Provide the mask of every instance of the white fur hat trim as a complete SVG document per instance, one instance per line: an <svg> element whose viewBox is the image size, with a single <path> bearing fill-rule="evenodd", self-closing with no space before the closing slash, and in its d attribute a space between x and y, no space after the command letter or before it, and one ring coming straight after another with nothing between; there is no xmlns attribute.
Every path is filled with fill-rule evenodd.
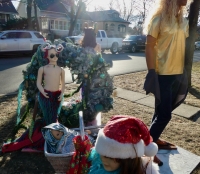
<svg viewBox="0 0 200 174"><path fill-rule="evenodd" d="M103 131L103 129L101 129L98 134L98 136L95 144L95 148L96 150L100 155L109 157L114 158L122 158L120 159L131 158L142 157L144 154L145 147L144 143L142 139L137 143L136 144L130 143L121 143L113 139L106 137Z"/></svg>
<svg viewBox="0 0 200 174"><path fill-rule="evenodd" d="M145 146L145 150L144 154L149 157L155 156L156 155L158 151L158 147L156 143L152 142L151 143L150 142L148 146Z"/></svg>

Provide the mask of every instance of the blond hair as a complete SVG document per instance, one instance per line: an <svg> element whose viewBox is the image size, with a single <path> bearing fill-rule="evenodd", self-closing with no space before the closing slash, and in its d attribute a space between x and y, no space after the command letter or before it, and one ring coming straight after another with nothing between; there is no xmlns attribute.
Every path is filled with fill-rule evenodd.
<svg viewBox="0 0 200 174"><path fill-rule="evenodd" d="M159 16L161 19L161 24L163 23L168 25L169 27L174 24L173 23L173 22L176 17L179 27L183 21L183 19L184 15L187 13L187 10L190 4L193 0L188 0L187 4L188 5L179 7L177 3L177 0L156 0L155 3L154 8L155 6L155 11L152 12L154 13L149 14L146 20L145 19L144 29L143 31L146 35L151 23L154 18Z"/></svg>

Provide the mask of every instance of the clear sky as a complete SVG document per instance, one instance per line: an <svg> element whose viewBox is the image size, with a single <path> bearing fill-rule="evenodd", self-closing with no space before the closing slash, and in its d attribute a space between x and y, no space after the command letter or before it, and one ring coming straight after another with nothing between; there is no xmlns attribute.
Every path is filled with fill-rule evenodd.
<svg viewBox="0 0 200 174"><path fill-rule="evenodd" d="M97 10L99 6L100 7L101 7L106 10L109 9L109 0L88 0L87 10L90 11L94 11L96 6Z"/></svg>
<svg viewBox="0 0 200 174"><path fill-rule="evenodd" d="M15 7L16 9L19 2L13 1L12 2Z"/></svg>

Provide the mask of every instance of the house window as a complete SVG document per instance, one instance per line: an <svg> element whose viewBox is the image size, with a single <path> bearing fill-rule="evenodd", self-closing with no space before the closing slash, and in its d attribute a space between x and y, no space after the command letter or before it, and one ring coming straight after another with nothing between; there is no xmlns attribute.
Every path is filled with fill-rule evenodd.
<svg viewBox="0 0 200 174"><path fill-rule="evenodd" d="M122 33L126 32L126 26L121 24L119 25L118 26L118 31Z"/></svg>
<svg viewBox="0 0 200 174"><path fill-rule="evenodd" d="M10 20L10 15L8 14L5 16L7 17L7 21Z"/></svg>
<svg viewBox="0 0 200 174"><path fill-rule="evenodd" d="M67 26L68 26L66 21L63 22L64 30L67 30Z"/></svg>
<svg viewBox="0 0 200 174"><path fill-rule="evenodd" d="M106 22L105 27L106 32L108 29L108 24Z"/></svg>
<svg viewBox="0 0 200 174"><path fill-rule="evenodd" d="M55 29L58 29L58 22L59 21L55 20Z"/></svg>
<svg viewBox="0 0 200 174"><path fill-rule="evenodd" d="M119 16L116 12L114 15L114 18L118 18Z"/></svg>
<svg viewBox="0 0 200 174"><path fill-rule="evenodd" d="M0 14L0 19L4 19L5 21L5 14Z"/></svg>
<svg viewBox="0 0 200 174"><path fill-rule="evenodd" d="M51 29L55 29L54 24L54 20L51 20L51 25L50 23Z"/></svg>
<svg viewBox="0 0 200 174"><path fill-rule="evenodd" d="M68 30L68 22L66 21L52 20L51 19L50 24L51 29L60 30Z"/></svg>
<svg viewBox="0 0 200 174"><path fill-rule="evenodd" d="M48 20L45 18L43 18L42 21L42 29L48 29Z"/></svg>
<svg viewBox="0 0 200 174"><path fill-rule="evenodd" d="M62 30L63 30L64 26L63 28L63 21L59 21L59 29Z"/></svg>
<svg viewBox="0 0 200 174"><path fill-rule="evenodd" d="M110 26L110 30L113 31L114 31L115 25L112 23Z"/></svg>

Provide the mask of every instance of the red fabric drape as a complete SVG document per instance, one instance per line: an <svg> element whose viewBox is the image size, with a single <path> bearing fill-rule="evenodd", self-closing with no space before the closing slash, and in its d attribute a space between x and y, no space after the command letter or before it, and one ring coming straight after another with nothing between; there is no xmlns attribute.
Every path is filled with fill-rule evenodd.
<svg viewBox="0 0 200 174"><path fill-rule="evenodd" d="M32 142L29 138L28 130L23 134L21 139L18 141L7 144L4 144L2 147L2 151L3 153L15 151L19 150L23 148L31 148L36 149L42 151L44 150L44 143L45 141L41 132L41 128L45 125L43 123L39 122L38 121L35 125L35 126L32 137L31 136Z"/></svg>
<svg viewBox="0 0 200 174"><path fill-rule="evenodd" d="M88 162L88 158L92 147L92 145L88 137L86 136L85 135L85 140L83 140L82 141L81 136L76 136L73 140L75 147L76 151L72 157L72 158L70 162L70 167L66 174L87 174L89 168L91 164Z"/></svg>

